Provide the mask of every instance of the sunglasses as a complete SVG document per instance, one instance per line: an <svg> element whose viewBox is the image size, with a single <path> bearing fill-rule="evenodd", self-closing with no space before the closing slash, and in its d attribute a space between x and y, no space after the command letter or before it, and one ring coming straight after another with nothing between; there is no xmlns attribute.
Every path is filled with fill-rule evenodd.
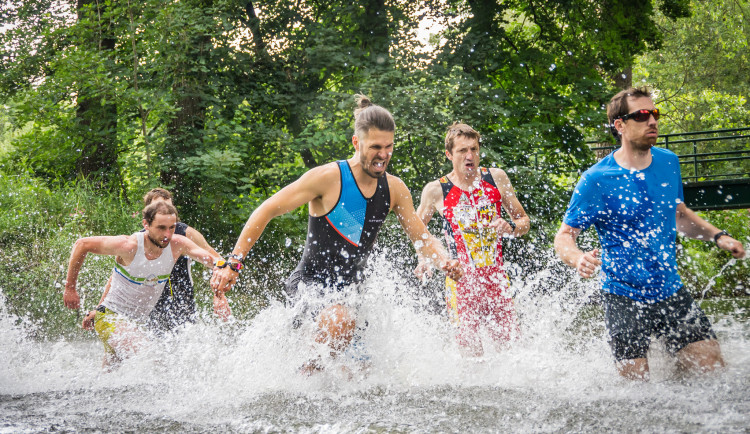
<svg viewBox="0 0 750 434"><path fill-rule="evenodd" d="M644 122L648 120L649 116L653 115L654 119L658 121L660 116L660 112L659 109L650 110L643 109L621 116L615 119L620 119L624 121L631 119L635 120L637 122Z"/></svg>

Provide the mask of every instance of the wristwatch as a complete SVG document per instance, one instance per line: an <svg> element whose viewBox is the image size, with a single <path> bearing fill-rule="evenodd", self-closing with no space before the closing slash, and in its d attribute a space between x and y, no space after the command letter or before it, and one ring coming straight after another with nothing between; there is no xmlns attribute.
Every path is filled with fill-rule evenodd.
<svg viewBox="0 0 750 434"><path fill-rule="evenodd" d="M723 236L730 236L726 230L723 230L714 235L713 239L715 243L717 243L719 238Z"/></svg>
<svg viewBox="0 0 750 434"><path fill-rule="evenodd" d="M215 266L218 268L224 268L228 267L232 270L238 273L244 266L242 262L230 262L223 259L220 259L216 261ZM232 257L231 255L228 257Z"/></svg>

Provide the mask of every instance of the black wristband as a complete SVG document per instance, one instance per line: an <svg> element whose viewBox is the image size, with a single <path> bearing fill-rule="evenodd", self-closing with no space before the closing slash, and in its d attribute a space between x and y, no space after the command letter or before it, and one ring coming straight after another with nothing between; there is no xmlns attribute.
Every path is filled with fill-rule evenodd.
<svg viewBox="0 0 750 434"><path fill-rule="evenodd" d="M513 231L515 231L517 226L516 225L512 220L507 220L507 222Z"/></svg>
<svg viewBox="0 0 750 434"><path fill-rule="evenodd" d="M716 244L721 236L730 236L726 230L723 230L714 235L713 239Z"/></svg>

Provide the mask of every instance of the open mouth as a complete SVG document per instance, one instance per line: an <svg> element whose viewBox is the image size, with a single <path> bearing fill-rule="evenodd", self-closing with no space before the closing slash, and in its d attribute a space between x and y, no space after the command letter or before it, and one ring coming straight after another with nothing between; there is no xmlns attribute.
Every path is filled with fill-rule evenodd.
<svg viewBox="0 0 750 434"><path fill-rule="evenodd" d="M377 170L385 170L386 165L387 164L383 161L379 162L374 162L372 163L372 167Z"/></svg>

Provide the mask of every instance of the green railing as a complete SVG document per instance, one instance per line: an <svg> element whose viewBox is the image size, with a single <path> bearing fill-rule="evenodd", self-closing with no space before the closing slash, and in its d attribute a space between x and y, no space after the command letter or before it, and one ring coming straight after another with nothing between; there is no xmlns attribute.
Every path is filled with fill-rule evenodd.
<svg viewBox="0 0 750 434"><path fill-rule="evenodd" d="M750 178L750 127L741 128L714 130L662 135L656 145L673 151L679 156L682 170L683 180L687 183L693 182L714 181L729 179ZM596 146L596 142L589 142L590 147L600 157L617 147L613 145Z"/></svg>
<svg viewBox="0 0 750 434"><path fill-rule="evenodd" d="M750 208L750 127L661 135L661 141L657 142L657 146L672 150L679 156L682 174L685 202L689 208L696 210L711 210L745 208ZM600 159L617 147L611 145L598 146L594 143L588 143Z"/></svg>

